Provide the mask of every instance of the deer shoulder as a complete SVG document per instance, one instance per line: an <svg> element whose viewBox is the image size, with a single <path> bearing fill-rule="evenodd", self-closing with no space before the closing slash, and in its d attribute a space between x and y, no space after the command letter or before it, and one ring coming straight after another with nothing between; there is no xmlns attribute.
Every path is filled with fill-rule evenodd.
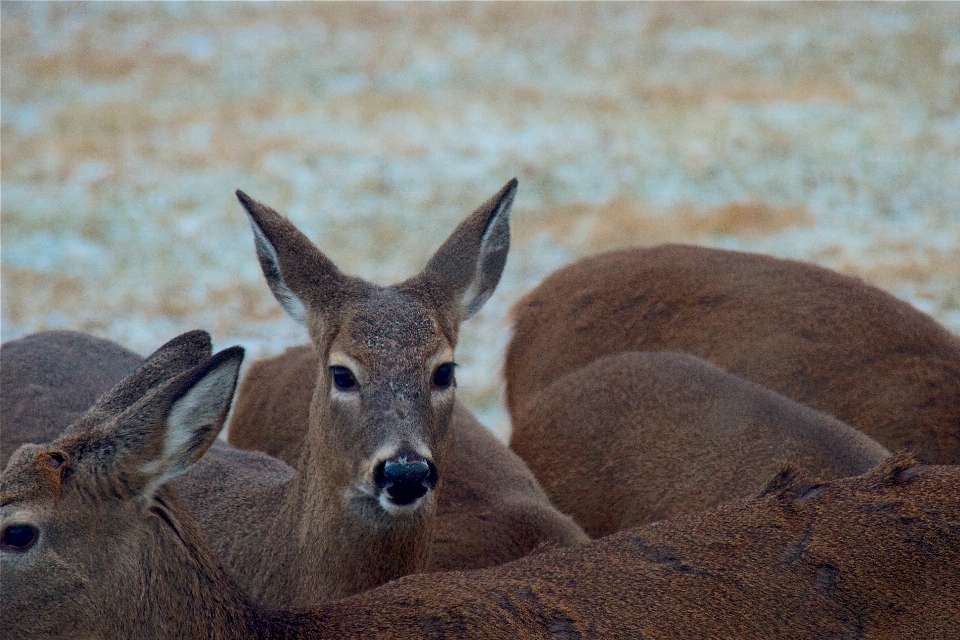
<svg viewBox="0 0 960 640"><path fill-rule="evenodd" d="M884 460L890 452L865 434L829 416L723 370L693 355L673 352L626 352L601 358L555 380L515 419L511 447L527 462L555 504L596 538L622 529L698 511L751 496L788 460L812 477L827 479L861 475Z"/></svg>

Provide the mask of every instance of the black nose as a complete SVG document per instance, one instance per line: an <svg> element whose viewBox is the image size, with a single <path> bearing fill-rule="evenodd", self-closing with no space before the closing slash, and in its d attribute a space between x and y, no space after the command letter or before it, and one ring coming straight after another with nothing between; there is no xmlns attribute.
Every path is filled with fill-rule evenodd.
<svg viewBox="0 0 960 640"><path fill-rule="evenodd" d="M374 471L374 480L378 489L386 492L392 502L399 505L404 505L414 502L436 486L438 475L435 465L429 460L413 452L402 452L395 456L378 464Z"/></svg>

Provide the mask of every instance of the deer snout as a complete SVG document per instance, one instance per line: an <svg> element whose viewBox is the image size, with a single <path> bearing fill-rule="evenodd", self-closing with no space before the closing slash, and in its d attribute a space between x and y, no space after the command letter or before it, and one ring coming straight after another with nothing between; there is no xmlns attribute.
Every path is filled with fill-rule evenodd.
<svg viewBox="0 0 960 640"><path fill-rule="evenodd" d="M391 503L401 506L410 504L422 497L436 486L438 479L438 472L434 462L412 451L405 451L398 454L377 464L374 469L374 482L381 495L385 494Z"/></svg>

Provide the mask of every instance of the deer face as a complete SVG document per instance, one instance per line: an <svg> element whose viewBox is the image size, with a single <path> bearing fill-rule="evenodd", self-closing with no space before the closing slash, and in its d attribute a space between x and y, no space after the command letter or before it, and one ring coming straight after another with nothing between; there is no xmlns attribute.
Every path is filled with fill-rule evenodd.
<svg viewBox="0 0 960 640"><path fill-rule="evenodd" d="M19 462L12 462L0 480L0 564L3 576L0 592L4 605L0 611L0 628L4 629L4 637L61 638L66 630L78 636L94 637L90 630L98 628L102 618L114 619L124 615L122 608L130 609L130 585L145 583L146 559L142 544L147 524L145 515L133 501L121 499L104 491L109 484L86 476L84 471L68 470L69 455L26 444L20 451Z"/></svg>
<svg viewBox="0 0 960 640"><path fill-rule="evenodd" d="M238 192L254 232L257 254L271 291L284 309L307 329L323 363L312 404L305 455L316 457L308 464L322 467L326 486L345 499L348 509L376 525L430 511L449 438L455 387L453 351L460 323L480 308L499 282L509 246L509 213L516 187L514 179L458 226L418 275L393 287L381 287L343 274L297 228L273 210Z"/></svg>
<svg viewBox="0 0 960 640"><path fill-rule="evenodd" d="M234 389L242 355L241 349L230 349L183 373L170 362L172 378L150 389L149 382L156 381L158 359L152 360L97 402L87 415L48 445L24 445L15 452L0 478L0 598L0 626L5 638L76 637L132 637L131 629L124 627L137 617L162 626L167 621L148 604L170 600L156 591L161 576L177 573L183 563L169 556L185 545L175 517L169 510L162 483L186 470L210 446L222 426Z"/></svg>
<svg viewBox="0 0 960 640"><path fill-rule="evenodd" d="M415 296L390 288L371 287L363 299L351 307L329 344L325 370L320 372L311 415L311 431L322 433L332 468L340 468L338 483L351 510L367 518L411 516L433 504L433 491L443 467L454 400L453 345L440 329L438 320Z"/></svg>
<svg viewBox="0 0 960 640"><path fill-rule="evenodd" d="M0 566L4 578L0 583L0 596L4 604L0 609L0 628L12 637L50 637L61 635L64 628L76 628L83 622L83 603L90 604L97 594L89 592L97 586L90 563L70 561L77 541L70 538L70 531L82 531L86 528L77 522L79 514L70 500L61 500L61 463L65 458L61 451L52 456L37 445L24 445L15 453L0 480ZM62 599L63 606L56 607L57 611L43 603Z"/></svg>

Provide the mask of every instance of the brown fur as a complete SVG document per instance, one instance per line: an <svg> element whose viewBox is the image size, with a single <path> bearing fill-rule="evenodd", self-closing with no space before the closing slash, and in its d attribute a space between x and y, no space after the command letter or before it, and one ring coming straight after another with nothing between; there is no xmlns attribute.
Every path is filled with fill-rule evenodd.
<svg viewBox="0 0 960 640"><path fill-rule="evenodd" d="M266 431L303 430L296 474L282 496L270 494L281 505L268 538L286 541L263 550L253 546L249 533L222 526L213 540L227 543L218 550L246 588L263 602L305 604L356 593L401 575L425 570L429 565L439 506L437 500L450 474L464 473L464 481L448 483L461 488L478 472L460 469L474 463L510 471L523 463L505 453L487 460L450 463L455 385L439 387L432 382L441 365L451 363L460 323L479 309L498 283L509 246L509 211L517 185L514 179L461 223L435 253L421 273L397 285L384 288L344 274L284 216L238 192L253 228L258 256L267 282L278 301L307 330L317 357L294 374L304 377L290 386L310 403L291 413L288 409L257 414L251 428ZM376 465L408 446L435 464L440 482L406 513L391 513L384 505L384 493L376 486ZM542 507L546 527L519 547L529 549L542 541L572 543L587 539L571 519ZM486 538L489 561L477 555L475 542L465 543L463 561L487 563L513 554L514 539ZM288 401L287 390L271 378L262 385L245 385L245 395L255 395L252 405ZM351 391L340 390L332 369L350 370L357 383ZM533 485L526 496L548 504L541 489ZM509 517L518 510L515 498L497 516ZM458 534L464 537L497 531L493 526L486 531L469 529ZM447 557L437 560L446 567L460 559ZM519 523L528 527L532 517L525 512ZM497 452L488 445L476 450L485 454ZM217 527L211 513L204 526Z"/></svg>
<svg viewBox="0 0 960 640"><path fill-rule="evenodd" d="M667 245L646 249L630 249L587 258L554 273L514 307L514 335L506 354L507 398L511 414L515 419L550 382L600 357L623 351L676 351L694 354L724 369L829 414L866 433L890 449L910 449L924 462L960 463L960 339L906 303L862 281L805 263L745 253L687 246Z"/></svg>
<svg viewBox="0 0 960 640"><path fill-rule="evenodd" d="M568 545L586 541L586 536L569 518L554 507L525 463L514 453L497 440L461 403L455 402L453 412L449 461L438 494L434 539L427 566L428 570L464 570L497 565L521 557L542 546ZM229 426L229 442L240 448L261 450L294 466L299 462L307 429L311 398L316 384L311 378L319 368L319 358L313 347L306 345L287 349L283 354L252 363L241 381Z"/></svg>
<svg viewBox="0 0 960 640"><path fill-rule="evenodd" d="M452 356L459 321L477 309L496 284L507 251L507 214L515 185L513 181L459 226L418 276L394 287L380 287L343 275L283 217L243 196L254 226L265 274L279 300L308 327L323 362L304 373L316 388L307 395L310 419L299 473L261 453L239 451L221 443L214 444L201 462L175 481L197 521L241 586L257 600L271 604L307 604L365 590L395 577L428 568L434 537L438 534L436 566L465 568L512 559L544 542L571 544L588 539L574 522L554 509L521 461L493 440L463 411L461 422L473 431L455 437L450 426L455 407L453 389L435 390L429 385L438 359ZM437 527L437 491L429 492L416 512L397 516L386 513L376 501L357 495L357 485L370 486L379 449L404 441L427 448L440 471L440 485L450 485L448 524ZM332 401L331 377L326 360L332 353L348 354L361 388L354 399ZM451 440L463 445L457 456L471 450L490 459L451 466L446 462ZM483 526L459 528L470 519L460 508L483 514ZM479 487L483 482L502 476L504 485ZM465 541L461 547L452 543L459 535ZM446 469L461 479L447 478Z"/></svg>
<svg viewBox="0 0 960 640"><path fill-rule="evenodd" d="M319 356L311 344L287 348L281 355L256 360L249 366L241 379L227 431L228 441L237 448L262 451L293 466L299 463L309 422L310 403L317 385L317 375L320 370ZM277 392L269 393L265 391L276 388Z"/></svg>
<svg viewBox="0 0 960 640"><path fill-rule="evenodd" d="M82 637L193 638L403 638L640 638L713 637L781 639L840 637L877 638L948 638L960 625L960 467L921 467L908 458L895 458L863 476L817 484L784 469L757 498L626 531L573 548L550 551L490 569L409 576L351 598L303 610L264 610L251 603L220 566L170 487L129 483L131 469L143 469L144 460L154 460L164 431L142 426L170 424L170 403L225 363L206 361L114 415L95 415L48 446L22 446L0 478L0 532L15 524L37 526L40 540L27 550L1 549L0 626L4 638ZM188 452L188 464L214 439L216 431L205 427ZM45 469L55 457L71 469L66 475L51 474ZM61 494L58 503L44 487L54 483ZM102 490L103 486L125 487L129 493ZM221 376L218 393L230 382Z"/></svg>
<svg viewBox="0 0 960 640"><path fill-rule="evenodd" d="M72 331L45 332L41 338L30 336L4 343L0 348L0 387L5 391L16 388L16 393L0 393L0 467L4 464L13 452L22 444L29 442L50 442L91 407L96 399L120 380L134 371L143 362L141 357L112 342ZM63 367L64 360L76 364L70 367Z"/></svg>
<svg viewBox="0 0 960 640"><path fill-rule="evenodd" d="M527 462L555 504L571 516L592 536L600 537L622 529L697 511L753 495L786 459L813 476L826 479L858 475L881 463L890 453L866 435L830 417L720 369L692 355L670 352L625 352L597 360L550 383L515 421L511 446Z"/></svg>

